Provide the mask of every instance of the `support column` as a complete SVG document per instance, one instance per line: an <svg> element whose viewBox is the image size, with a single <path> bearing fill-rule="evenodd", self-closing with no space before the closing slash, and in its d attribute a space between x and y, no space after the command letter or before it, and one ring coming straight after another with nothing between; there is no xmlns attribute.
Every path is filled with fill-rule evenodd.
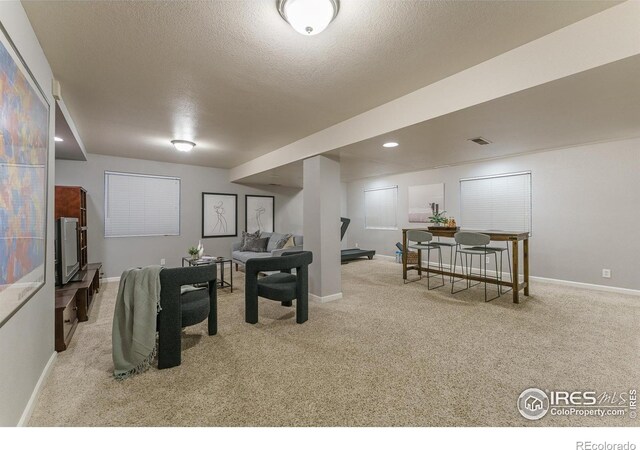
<svg viewBox="0 0 640 450"><path fill-rule="evenodd" d="M311 299L324 302L342 298L341 281L340 204L341 200L340 181L340 163L330 158L323 156L316 156L303 161L303 227L304 249L313 252L313 262L309 268L309 291Z"/></svg>

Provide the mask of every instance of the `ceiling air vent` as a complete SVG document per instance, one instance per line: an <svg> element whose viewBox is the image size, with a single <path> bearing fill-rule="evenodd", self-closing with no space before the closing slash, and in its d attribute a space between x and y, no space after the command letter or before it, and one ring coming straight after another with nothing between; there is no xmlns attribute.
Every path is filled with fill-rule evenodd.
<svg viewBox="0 0 640 450"><path fill-rule="evenodd" d="M468 140L480 145L487 145L491 143L492 142L488 140L481 137L475 137L477 138L468 139Z"/></svg>

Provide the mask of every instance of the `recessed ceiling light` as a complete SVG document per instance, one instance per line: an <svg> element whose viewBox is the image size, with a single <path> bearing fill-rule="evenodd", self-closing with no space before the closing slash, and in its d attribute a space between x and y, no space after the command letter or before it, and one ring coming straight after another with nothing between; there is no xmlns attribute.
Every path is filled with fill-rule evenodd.
<svg viewBox="0 0 640 450"><path fill-rule="evenodd" d="M191 151L196 144L190 141L182 140L172 140L171 142L174 146L176 150L183 152L187 152Z"/></svg>
<svg viewBox="0 0 640 450"><path fill-rule="evenodd" d="M314 35L321 32L334 20L338 13L339 9L339 0L277 0L277 7L279 12L283 19L287 22L299 33L305 35Z"/></svg>
<svg viewBox="0 0 640 450"><path fill-rule="evenodd" d="M63 142L63 139L59 137L55 136L57 137L54 137L54 141L57 142Z"/></svg>
<svg viewBox="0 0 640 450"><path fill-rule="evenodd" d="M397 142L388 142L383 144L383 147L387 148L391 148L396 147L399 145Z"/></svg>

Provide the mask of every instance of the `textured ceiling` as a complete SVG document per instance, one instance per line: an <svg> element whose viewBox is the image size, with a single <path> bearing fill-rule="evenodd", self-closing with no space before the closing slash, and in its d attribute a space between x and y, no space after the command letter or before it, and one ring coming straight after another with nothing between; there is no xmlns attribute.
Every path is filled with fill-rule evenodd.
<svg viewBox="0 0 640 450"><path fill-rule="evenodd" d="M88 152L219 167L232 167L488 59L616 4L610 1L471 2L433 1L342 0L339 17L322 34L311 37L299 35L279 17L274 1L237 0L233 1L116 2L22 1L56 77L62 84L62 95ZM172 139L189 139L198 143L191 154L178 153L167 143Z"/></svg>
<svg viewBox="0 0 640 450"><path fill-rule="evenodd" d="M346 182L358 179L467 163L544 150L602 141L640 137L640 56L634 56L459 111L334 150L329 153L340 157L341 179ZM302 162L298 162L246 178L241 182L249 184L277 184L302 187ZM467 140L480 136L492 141L491 145L481 146ZM395 140L400 146L390 149L383 148L382 143Z"/></svg>

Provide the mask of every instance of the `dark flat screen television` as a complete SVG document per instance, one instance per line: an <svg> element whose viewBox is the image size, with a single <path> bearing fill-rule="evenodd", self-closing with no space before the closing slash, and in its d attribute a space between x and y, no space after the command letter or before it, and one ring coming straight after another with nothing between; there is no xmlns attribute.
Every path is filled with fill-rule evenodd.
<svg viewBox="0 0 640 450"><path fill-rule="evenodd" d="M58 277L57 284L63 285L69 282L79 270L78 249L78 218L71 218L61 217L56 222L56 233L57 273Z"/></svg>

